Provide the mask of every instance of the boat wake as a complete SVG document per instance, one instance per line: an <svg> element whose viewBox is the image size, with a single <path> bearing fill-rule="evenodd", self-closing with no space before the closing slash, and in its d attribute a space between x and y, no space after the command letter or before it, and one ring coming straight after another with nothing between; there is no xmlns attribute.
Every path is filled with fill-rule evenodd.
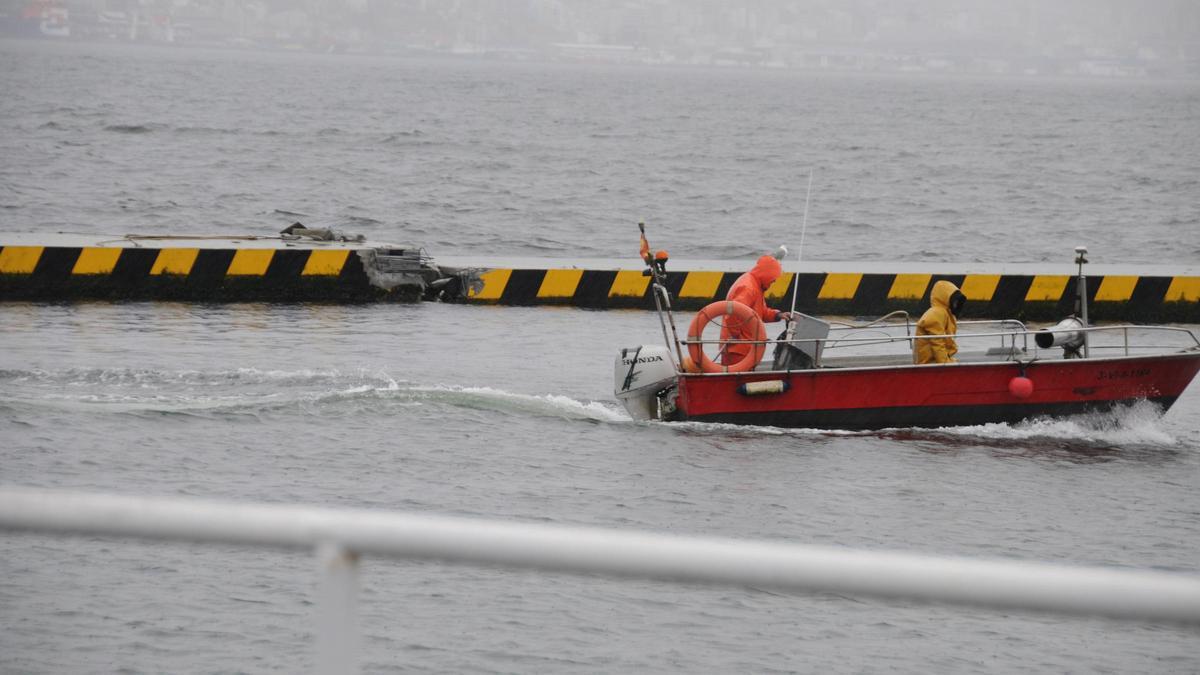
<svg viewBox="0 0 1200 675"><path fill-rule="evenodd" d="M460 407L521 413L533 416L544 416L612 423L630 423L630 417L614 403L599 401L581 401L565 396L553 394L536 395L522 394L486 387L436 386L411 386L403 389L413 400L419 402L445 403Z"/></svg>
<svg viewBox="0 0 1200 675"><path fill-rule="evenodd" d="M1068 439L1075 442L1099 445L1142 445L1173 446L1178 442L1173 436L1162 429L1160 425L1162 414L1158 407L1147 401L1141 401L1133 404L1121 406L1104 413L1097 412L1063 419L1039 418L1011 425L1005 424L988 424L975 426L955 427L938 430L946 435L1007 441L1032 441L1056 439Z"/></svg>
<svg viewBox="0 0 1200 675"><path fill-rule="evenodd" d="M407 409L426 409L441 415L444 408L611 424L635 424L617 402L577 399L559 394L524 394L496 388L407 382L380 371L343 372L333 369L267 369L245 368L218 371L74 368L59 370L0 370L0 408L18 412L16 417L47 410L100 415L122 414L140 417L180 416L250 420L299 414L307 416L369 416L382 413L400 415ZM1022 452L1048 449L1091 451L1133 447L1174 448L1179 442L1160 425L1161 415L1153 404L1142 402L1110 411L1064 419L1037 419L1015 424L1002 423L932 429L888 429L877 431L801 429L694 422L649 422L697 436L830 438L835 437L860 437L933 444L945 448L975 445Z"/></svg>
<svg viewBox="0 0 1200 675"><path fill-rule="evenodd" d="M1181 442L1161 427L1162 412L1154 405L1146 400L1101 413L1092 413L1063 419L1039 418L1014 424L998 423L969 426L933 428L895 428L866 431L838 430L807 428L788 428L695 422L658 423L695 435L799 437L812 439L844 437L860 437L919 443L931 443L944 448L979 446L1010 450L1015 454L1076 453L1102 453L1113 450L1177 448Z"/></svg>
<svg viewBox="0 0 1200 675"><path fill-rule="evenodd" d="M446 407L608 423L631 423L629 416L614 402L578 400L558 394L522 394L495 388L413 383L395 379L386 373L365 371L346 373L335 370L265 370L246 368L226 371L168 371L141 369L0 370L0 407L26 410L51 409L94 414L126 414L138 416L179 415L205 417L253 417L301 412L306 415L367 415L417 407Z"/></svg>
<svg viewBox="0 0 1200 675"><path fill-rule="evenodd" d="M1185 445L1161 426L1162 412L1148 400L1131 404L1120 406L1105 413L1098 412L1062 419L1038 418L1011 425L1000 423L926 430L922 429L888 430L877 433L883 438L922 443L924 450L935 452L950 451L965 447L986 447L996 456L1031 457L1078 463L1106 462L1116 459L1145 459L1162 458L1163 452L1176 453Z"/></svg>

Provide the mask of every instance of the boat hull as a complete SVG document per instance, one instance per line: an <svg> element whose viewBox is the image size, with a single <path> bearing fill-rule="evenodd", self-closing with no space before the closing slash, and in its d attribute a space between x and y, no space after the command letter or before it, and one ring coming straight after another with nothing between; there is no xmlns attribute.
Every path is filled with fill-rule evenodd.
<svg viewBox="0 0 1200 675"><path fill-rule="evenodd" d="M1200 369L1200 351L1164 355L1076 360L1038 361L1024 366L1014 363L961 364L860 368L827 368L787 372L758 372L739 374L682 374L678 380L674 412L668 419L769 426L857 430L916 427L929 428L1015 422L1038 417L1061 417L1110 410L1115 406L1148 400L1165 411L1177 400ZM785 381L782 393L751 395L742 393L744 383ZM1033 382L1033 392L1021 399L1010 390L1010 381L1023 374Z"/></svg>

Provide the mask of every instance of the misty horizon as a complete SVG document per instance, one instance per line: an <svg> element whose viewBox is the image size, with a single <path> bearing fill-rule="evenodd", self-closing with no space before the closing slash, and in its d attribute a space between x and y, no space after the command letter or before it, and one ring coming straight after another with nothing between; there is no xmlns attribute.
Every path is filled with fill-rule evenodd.
<svg viewBox="0 0 1200 675"><path fill-rule="evenodd" d="M990 0L846 0L743 0L739 2L664 0L236 0L52 0L6 0L0 3L0 16L11 31L20 21L38 21L39 34L68 38L365 53L441 53L517 59L817 68L851 70L970 71L998 74L1044 74L1200 76L1200 3L1177 0L1128 0L1003 3Z"/></svg>

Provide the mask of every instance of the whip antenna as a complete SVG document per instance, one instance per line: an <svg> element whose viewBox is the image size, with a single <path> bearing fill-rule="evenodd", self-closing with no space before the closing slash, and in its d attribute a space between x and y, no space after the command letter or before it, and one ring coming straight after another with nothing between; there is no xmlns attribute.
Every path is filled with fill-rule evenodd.
<svg viewBox="0 0 1200 675"><path fill-rule="evenodd" d="M799 272L799 263L802 259L804 241L807 225L807 220L813 180L813 171L810 167L809 172L809 177L807 189L805 206L803 215L801 236L798 251L798 262L797 271L793 280L793 290L791 306L791 314L795 313L798 292Z"/></svg>

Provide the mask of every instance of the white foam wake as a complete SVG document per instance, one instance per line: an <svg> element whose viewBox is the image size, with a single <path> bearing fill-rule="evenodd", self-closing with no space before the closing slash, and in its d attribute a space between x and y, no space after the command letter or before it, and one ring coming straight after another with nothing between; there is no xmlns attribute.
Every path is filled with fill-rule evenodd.
<svg viewBox="0 0 1200 675"><path fill-rule="evenodd" d="M499 409L576 419L589 419L601 422L618 423L631 421L630 417L614 403L598 401L582 401L558 394L547 394L537 395L516 393L490 387L469 387L444 385L408 387L407 391L426 395L429 399L470 407Z"/></svg>
<svg viewBox="0 0 1200 675"><path fill-rule="evenodd" d="M416 384L397 380L385 372L300 369L296 370L241 368L215 371L128 369L84 369L0 371L0 379L9 385L0 390L0 404L5 404L100 414L250 414L301 409L308 413L370 413L390 407L407 407L433 404L612 423L625 423L631 420L615 402L579 400L560 394L522 394L495 388L432 384Z"/></svg>
<svg viewBox="0 0 1200 675"><path fill-rule="evenodd" d="M1097 412L1065 418L1038 418L1010 425L1001 423L945 428L938 430L949 435L972 436L995 440L1061 439L1077 442L1120 446L1137 445L1174 446L1178 441L1160 426L1161 412L1155 405L1146 401L1142 401L1126 406L1120 406L1108 412Z"/></svg>
<svg viewBox="0 0 1200 675"><path fill-rule="evenodd" d="M1002 423L924 429L920 428L894 428L870 431L804 428L788 428L697 422L664 423L687 433L742 436L755 435L775 437L787 435L801 437L884 437L897 440L922 440L953 439L957 442L974 438L990 445L1005 441L1065 441L1075 444L1103 446L1145 446L1170 447L1178 445L1179 441L1161 427L1161 410L1149 402L1144 401L1126 406L1120 406L1110 411L1092 413L1065 418L1038 418L1014 424Z"/></svg>

